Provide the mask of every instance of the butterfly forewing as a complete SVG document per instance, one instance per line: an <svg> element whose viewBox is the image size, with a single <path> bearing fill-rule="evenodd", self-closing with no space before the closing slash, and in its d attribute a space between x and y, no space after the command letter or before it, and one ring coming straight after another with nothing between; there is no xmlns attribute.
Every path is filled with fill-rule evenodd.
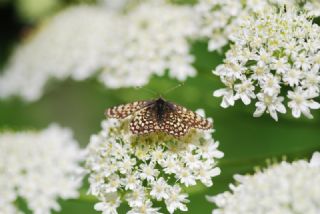
<svg viewBox="0 0 320 214"><path fill-rule="evenodd" d="M111 118L113 118L122 119L127 117L137 111L146 107L150 101L138 101L134 102L117 106L110 108L109 108L105 111L105 115Z"/></svg>

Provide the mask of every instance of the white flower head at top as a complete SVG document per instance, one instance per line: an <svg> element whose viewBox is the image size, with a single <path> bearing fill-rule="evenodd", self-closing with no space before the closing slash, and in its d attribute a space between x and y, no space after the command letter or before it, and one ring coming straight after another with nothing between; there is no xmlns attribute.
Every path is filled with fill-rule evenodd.
<svg viewBox="0 0 320 214"><path fill-rule="evenodd" d="M194 186L196 182L200 182L207 186L212 186L212 178L220 174L220 170L217 166L217 160L224 155L217 149L218 143L213 140L211 135L213 130L201 130L191 129L187 135L177 138L158 132L152 133L145 135L133 135L129 130L129 119L108 119L102 122L102 131L91 137L90 143L87 149L88 153L86 167L90 172L89 178L90 188L89 193L97 197L100 202L95 206L96 210L106 213L117 213L117 207L120 206L121 201L127 201L131 209L128 213L159 213L161 210L152 206L154 201L163 201L170 214L177 210L187 211L188 195L182 189L182 187ZM107 206L107 204L112 204L112 206Z"/></svg>
<svg viewBox="0 0 320 214"><path fill-rule="evenodd" d="M199 0L197 5L196 5L195 9L197 13L200 17L200 30L199 35L209 39L208 49L211 51L219 49L226 45L228 42L228 32L231 27L231 24L235 18L237 16L241 13L242 5L240 0L218 0L214 1L208 0Z"/></svg>
<svg viewBox="0 0 320 214"><path fill-rule="evenodd" d="M125 15L121 17L124 24L119 30L118 38L115 45L119 52L111 57L109 66L106 66L99 79L107 86L115 88L131 86L140 86L146 84L153 74L160 75L164 75L167 69L170 77L183 81L188 77L196 76L196 71L192 66L194 58L190 53L190 47L188 39L192 39L197 34L197 20L193 15L193 11L192 6L171 4L163 0L149 0L137 5Z"/></svg>
<svg viewBox="0 0 320 214"><path fill-rule="evenodd" d="M29 210L36 214L50 214L51 210L60 211L58 199L69 199L78 197L78 189L81 185L84 171L80 164L84 158L84 152L79 148L78 144L73 138L70 130L54 124L40 132L32 131L17 132L5 131L0 133L0 213L11 214L22 213L16 205L16 199L21 198L25 201Z"/></svg>
<svg viewBox="0 0 320 214"><path fill-rule="evenodd" d="M268 7L282 7L284 4L287 7L298 7L303 10L306 10L310 16L320 16L320 2L317 0L302 1L298 0L199 0L195 7L196 14L198 14L200 21L200 28L199 32L200 36L208 39L209 41L208 47L209 51L220 50L223 46L227 45L230 40L232 40L232 34L237 31L237 26L241 23L243 18L252 14L263 10Z"/></svg>
<svg viewBox="0 0 320 214"><path fill-rule="evenodd" d="M223 97L222 107L232 106L236 100L241 100L245 105L249 105L252 101L257 100L255 104L256 108L253 116L259 117L265 112L269 113L273 119L278 120L277 113L286 113L286 105L290 108L294 117L298 118L302 115L312 119L311 109L320 109L320 104L314 100L320 95L320 52L318 48L320 43L320 27L312 22L308 15L303 12L298 12L293 8L283 9L269 8L264 11L256 13L243 19L237 30L232 35L233 44L227 53L223 64L220 65L212 72L220 77L221 81L225 84L226 88L215 91L213 96Z"/></svg>
<svg viewBox="0 0 320 214"><path fill-rule="evenodd" d="M316 152L310 162L303 160L301 160L290 163L284 161L278 164L273 165L268 168L258 172L253 175L235 175L234 177L238 184L231 184L230 187L231 191L224 192L215 196L208 196L208 200L216 204L217 208L213 210L212 214L236 214L259 213L279 213L283 214L290 213L318 214L320 209L320 187L319 189L320 177L319 152Z"/></svg>
<svg viewBox="0 0 320 214"><path fill-rule="evenodd" d="M71 7L59 13L46 22L21 45L16 49L0 76L0 98L5 98L17 95L28 101L38 100L42 95L47 82L51 79L62 80L69 78L80 81L95 75L107 88L116 88L146 85L153 74L164 75L167 70L170 77L183 81L188 77L196 76L196 72L192 65L194 58L189 51L189 39L193 38L197 31L197 22L193 15L193 10L191 6L183 5L175 5L163 0L153 0L142 2L125 13L109 10L105 7L83 5Z"/></svg>
<svg viewBox="0 0 320 214"><path fill-rule="evenodd" d="M4 69L3 73L0 77L0 98L6 98L12 96L19 96L27 101L34 101L40 98L44 92L45 85L50 79L63 80L70 77L76 80L82 80L87 78L94 74L97 70L104 66L105 62L113 51L113 46L114 42L112 34L115 30L113 28L120 23L115 15L101 8L83 5L71 7L59 13L46 22L19 46L16 49Z"/></svg>

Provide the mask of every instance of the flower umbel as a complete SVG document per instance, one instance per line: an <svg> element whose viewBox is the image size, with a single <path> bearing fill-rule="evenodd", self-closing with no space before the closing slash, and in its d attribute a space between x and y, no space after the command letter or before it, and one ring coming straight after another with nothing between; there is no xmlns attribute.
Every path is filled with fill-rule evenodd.
<svg viewBox="0 0 320 214"><path fill-rule="evenodd" d="M19 196L25 201L31 211L36 214L49 214L52 210L59 211L60 207L57 201L59 198L63 199L78 198L78 189L81 185L83 170L79 164L84 158L83 151L79 148L77 143L73 138L70 130L56 125L52 125L40 132L29 131L25 132L6 132L0 133L0 213L11 214L22 213L15 207L14 203Z"/></svg>
<svg viewBox="0 0 320 214"><path fill-rule="evenodd" d="M319 153L315 153L311 161L309 162L302 160L289 163L284 161L278 164L272 166L262 171L257 172L253 175L248 175L244 176L240 175L235 175L234 177L238 184L234 185L230 185L231 192L227 192L214 196L208 197L208 200L215 203L218 207L217 209L213 210L212 214L236 214L259 213L293 213L318 214L320 209L320 190L319 186L320 180L320 176Z"/></svg>
<svg viewBox="0 0 320 214"><path fill-rule="evenodd" d="M195 7L195 10L200 19L200 25L199 34L203 37L209 39L208 49L211 51L218 50L227 44L232 38L232 34L237 31L237 27L245 17L252 15L257 12L260 12L269 7L274 7L283 8L285 4L287 8L298 7L302 10L305 10L311 16L320 16L320 2L317 0L300 1L302 0L199 0Z"/></svg>
<svg viewBox="0 0 320 214"><path fill-rule="evenodd" d="M285 101L292 111L292 115L297 118L302 114L308 118L312 118L310 110L320 108L320 104L313 99L319 97L320 87L320 52L318 48L320 43L320 27L312 22L305 13L297 11L293 9L285 11L283 10L278 11L274 8L268 8L267 10L244 18L240 24L238 30L232 34L232 39L234 43L226 54L226 58L223 64L218 66L213 73L219 76L222 82L226 85L226 89L220 89L215 92L213 96L222 96L223 100L221 104L222 107L227 107L231 105L237 100L241 99L244 104L247 105L257 98L255 116L260 116L265 112L269 113L273 119L278 120L277 113L286 113ZM286 97L282 96L286 93Z"/></svg>
<svg viewBox="0 0 320 214"><path fill-rule="evenodd" d="M116 213L116 208L121 203L113 203L111 201L126 200L131 208L130 213L159 213L159 208L152 208L152 200L164 201L169 212L172 213L176 210L187 210L187 194L182 191L181 186L194 186L198 180L208 187L212 185L211 178L220 174L220 169L216 166L217 160L223 156L223 153L217 150L218 143L213 140L211 134L213 130L202 131L193 129L185 136L180 138L176 138L162 133L154 133L146 135L132 135L128 128L129 119L122 120L114 119L108 119L102 122L102 126L103 130L98 134L92 136L88 148L89 154L86 165L90 173L89 181L90 183L90 188L89 192L95 196L101 201L96 205L96 209L105 213ZM110 206L105 205L110 203L114 206L110 212Z"/></svg>
<svg viewBox="0 0 320 214"><path fill-rule="evenodd" d="M95 75L107 88L116 88L146 85L152 75L164 75L167 69L170 77L183 81L188 77L195 76L197 71L191 66L195 58L189 53L189 41L197 32L197 23L193 16L193 10L191 6L171 4L163 0L158 1L146 1L142 3L125 13L117 13L102 6L79 6L71 7L59 13L46 23L17 49L13 55L0 78L0 98L5 98L17 95L28 101L33 101L40 98L48 81L52 79L63 80L70 78L80 81Z"/></svg>
<svg viewBox="0 0 320 214"><path fill-rule="evenodd" d="M100 79L106 86L114 88L133 86L140 86L146 84L153 74L159 75L163 75L167 69L170 77L183 81L188 77L196 76L196 71L192 66L194 58L189 52L189 45L188 40L195 36L197 29L197 22L193 15L192 7L186 6L179 6L171 4L162 0L158 1L146 1L137 6L126 15L120 17L124 25L118 28L118 34L115 39L116 52L110 58L110 63L105 68L101 74Z"/></svg>
<svg viewBox="0 0 320 214"><path fill-rule="evenodd" d="M91 76L99 69L105 65L105 61L113 51L114 40L110 32L115 32L114 25L120 24L115 14L108 12L101 8L90 6L74 6L59 13L38 29L35 33L16 49L14 53L11 57L0 78L0 97L3 98L16 95L20 96L27 101L33 101L38 99L42 96L46 83L51 79L63 80L70 77L76 80L82 80Z"/></svg>

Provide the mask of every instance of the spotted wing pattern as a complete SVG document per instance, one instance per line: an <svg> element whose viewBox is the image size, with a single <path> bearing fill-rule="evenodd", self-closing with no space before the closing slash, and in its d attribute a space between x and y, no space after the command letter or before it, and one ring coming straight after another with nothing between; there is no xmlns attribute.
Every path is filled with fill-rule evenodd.
<svg viewBox="0 0 320 214"><path fill-rule="evenodd" d="M165 111L161 121L158 120L157 113L154 106L150 106L141 110L135 115L130 123L130 129L133 134L147 134L153 132L161 131L173 136L178 137L184 136L188 132L189 128L188 124L173 111Z"/></svg>
<svg viewBox="0 0 320 214"><path fill-rule="evenodd" d="M172 135L176 137L180 137L186 135L190 128L189 124L181 118L179 114L178 114L174 111L166 111L163 116L163 120L160 127L161 127L161 131L162 131L170 135Z"/></svg>
<svg viewBox="0 0 320 214"><path fill-rule="evenodd" d="M143 109L142 109L138 112L137 112L133 118L130 123L130 129L133 134L145 134L158 131L162 129L160 124L158 120L157 119L156 111L154 111L153 106L150 106Z"/></svg>
<svg viewBox="0 0 320 214"><path fill-rule="evenodd" d="M127 117L137 111L146 107L150 102L151 101L137 101L135 102L134 102L117 106L110 108L109 108L105 111L105 115L111 118L113 118L122 119Z"/></svg>
<svg viewBox="0 0 320 214"><path fill-rule="evenodd" d="M120 105L106 110L106 116L120 119L128 117L129 115L133 115L132 119L130 123L130 129L133 134L148 134L148 133L160 131L176 137L180 137L186 135L190 128L204 129L208 129L212 127L211 122L202 117L196 113L178 105L161 100L160 104L156 101L139 101L123 105Z"/></svg>
<svg viewBox="0 0 320 214"><path fill-rule="evenodd" d="M205 129L204 130L212 128L212 123L198 114L181 106L175 104L171 104L174 106L175 112L178 116L180 118L189 126L193 128L201 129Z"/></svg>

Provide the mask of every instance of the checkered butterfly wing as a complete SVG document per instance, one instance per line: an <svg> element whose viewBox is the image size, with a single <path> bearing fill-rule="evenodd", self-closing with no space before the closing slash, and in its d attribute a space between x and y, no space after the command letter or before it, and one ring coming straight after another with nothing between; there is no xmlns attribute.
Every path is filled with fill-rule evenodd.
<svg viewBox="0 0 320 214"><path fill-rule="evenodd" d="M138 111L134 116L130 123L130 131L134 134L145 134L158 131L161 130L161 125L157 119L156 111L154 110L154 106L152 105L149 106L144 108Z"/></svg>
<svg viewBox="0 0 320 214"><path fill-rule="evenodd" d="M202 129L206 130L212 128L212 123L208 120L204 118L198 114L181 106L175 104L171 104L173 105L175 110L175 114L177 114L179 118L181 118L183 122L187 124L188 126L193 128Z"/></svg>
<svg viewBox="0 0 320 214"><path fill-rule="evenodd" d="M117 106L110 108L109 108L105 111L105 115L111 118L114 118L121 119L125 118L139 110L144 108L148 105L149 101L137 101L135 102L134 102Z"/></svg>
<svg viewBox="0 0 320 214"><path fill-rule="evenodd" d="M159 116L156 110L155 105L151 105L147 107L138 111L132 120L130 124L130 129L133 134L145 134L153 132L161 131L173 136L178 137L182 136L186 134L190 128L188 124L184 122L182 118L171 109L169 108L165 108L161 120L159 120Z"/></svg>
<svg viewBox="0 0 320 214"><path fill-rule="evenodd" d="M130 115L134 115L130 123L130 129L133 134L145 134L153 132L161 131L173 136L178 137L184 136L188 132L190 128L207 129L211 128L212 126L211 122L202 117L196 113L189 110L181 106L161 100L162 104L161 106L157 101L139 101L131 103L110 108L106 110L106 116L113 118L122 119L127 117Z"/></svg>
<svg viewBox="0 0 320 214"><path fill-rule="evenodd" d="M188 123L182 118L180 114L179 114L174 110L167 110L169 111L165 111L163 116L163 120L161 124L161 131L162 131L170 135L172 135L176 137L180 137L186 135L187 132L189 131L190 127L189 123Z"/></svg>

